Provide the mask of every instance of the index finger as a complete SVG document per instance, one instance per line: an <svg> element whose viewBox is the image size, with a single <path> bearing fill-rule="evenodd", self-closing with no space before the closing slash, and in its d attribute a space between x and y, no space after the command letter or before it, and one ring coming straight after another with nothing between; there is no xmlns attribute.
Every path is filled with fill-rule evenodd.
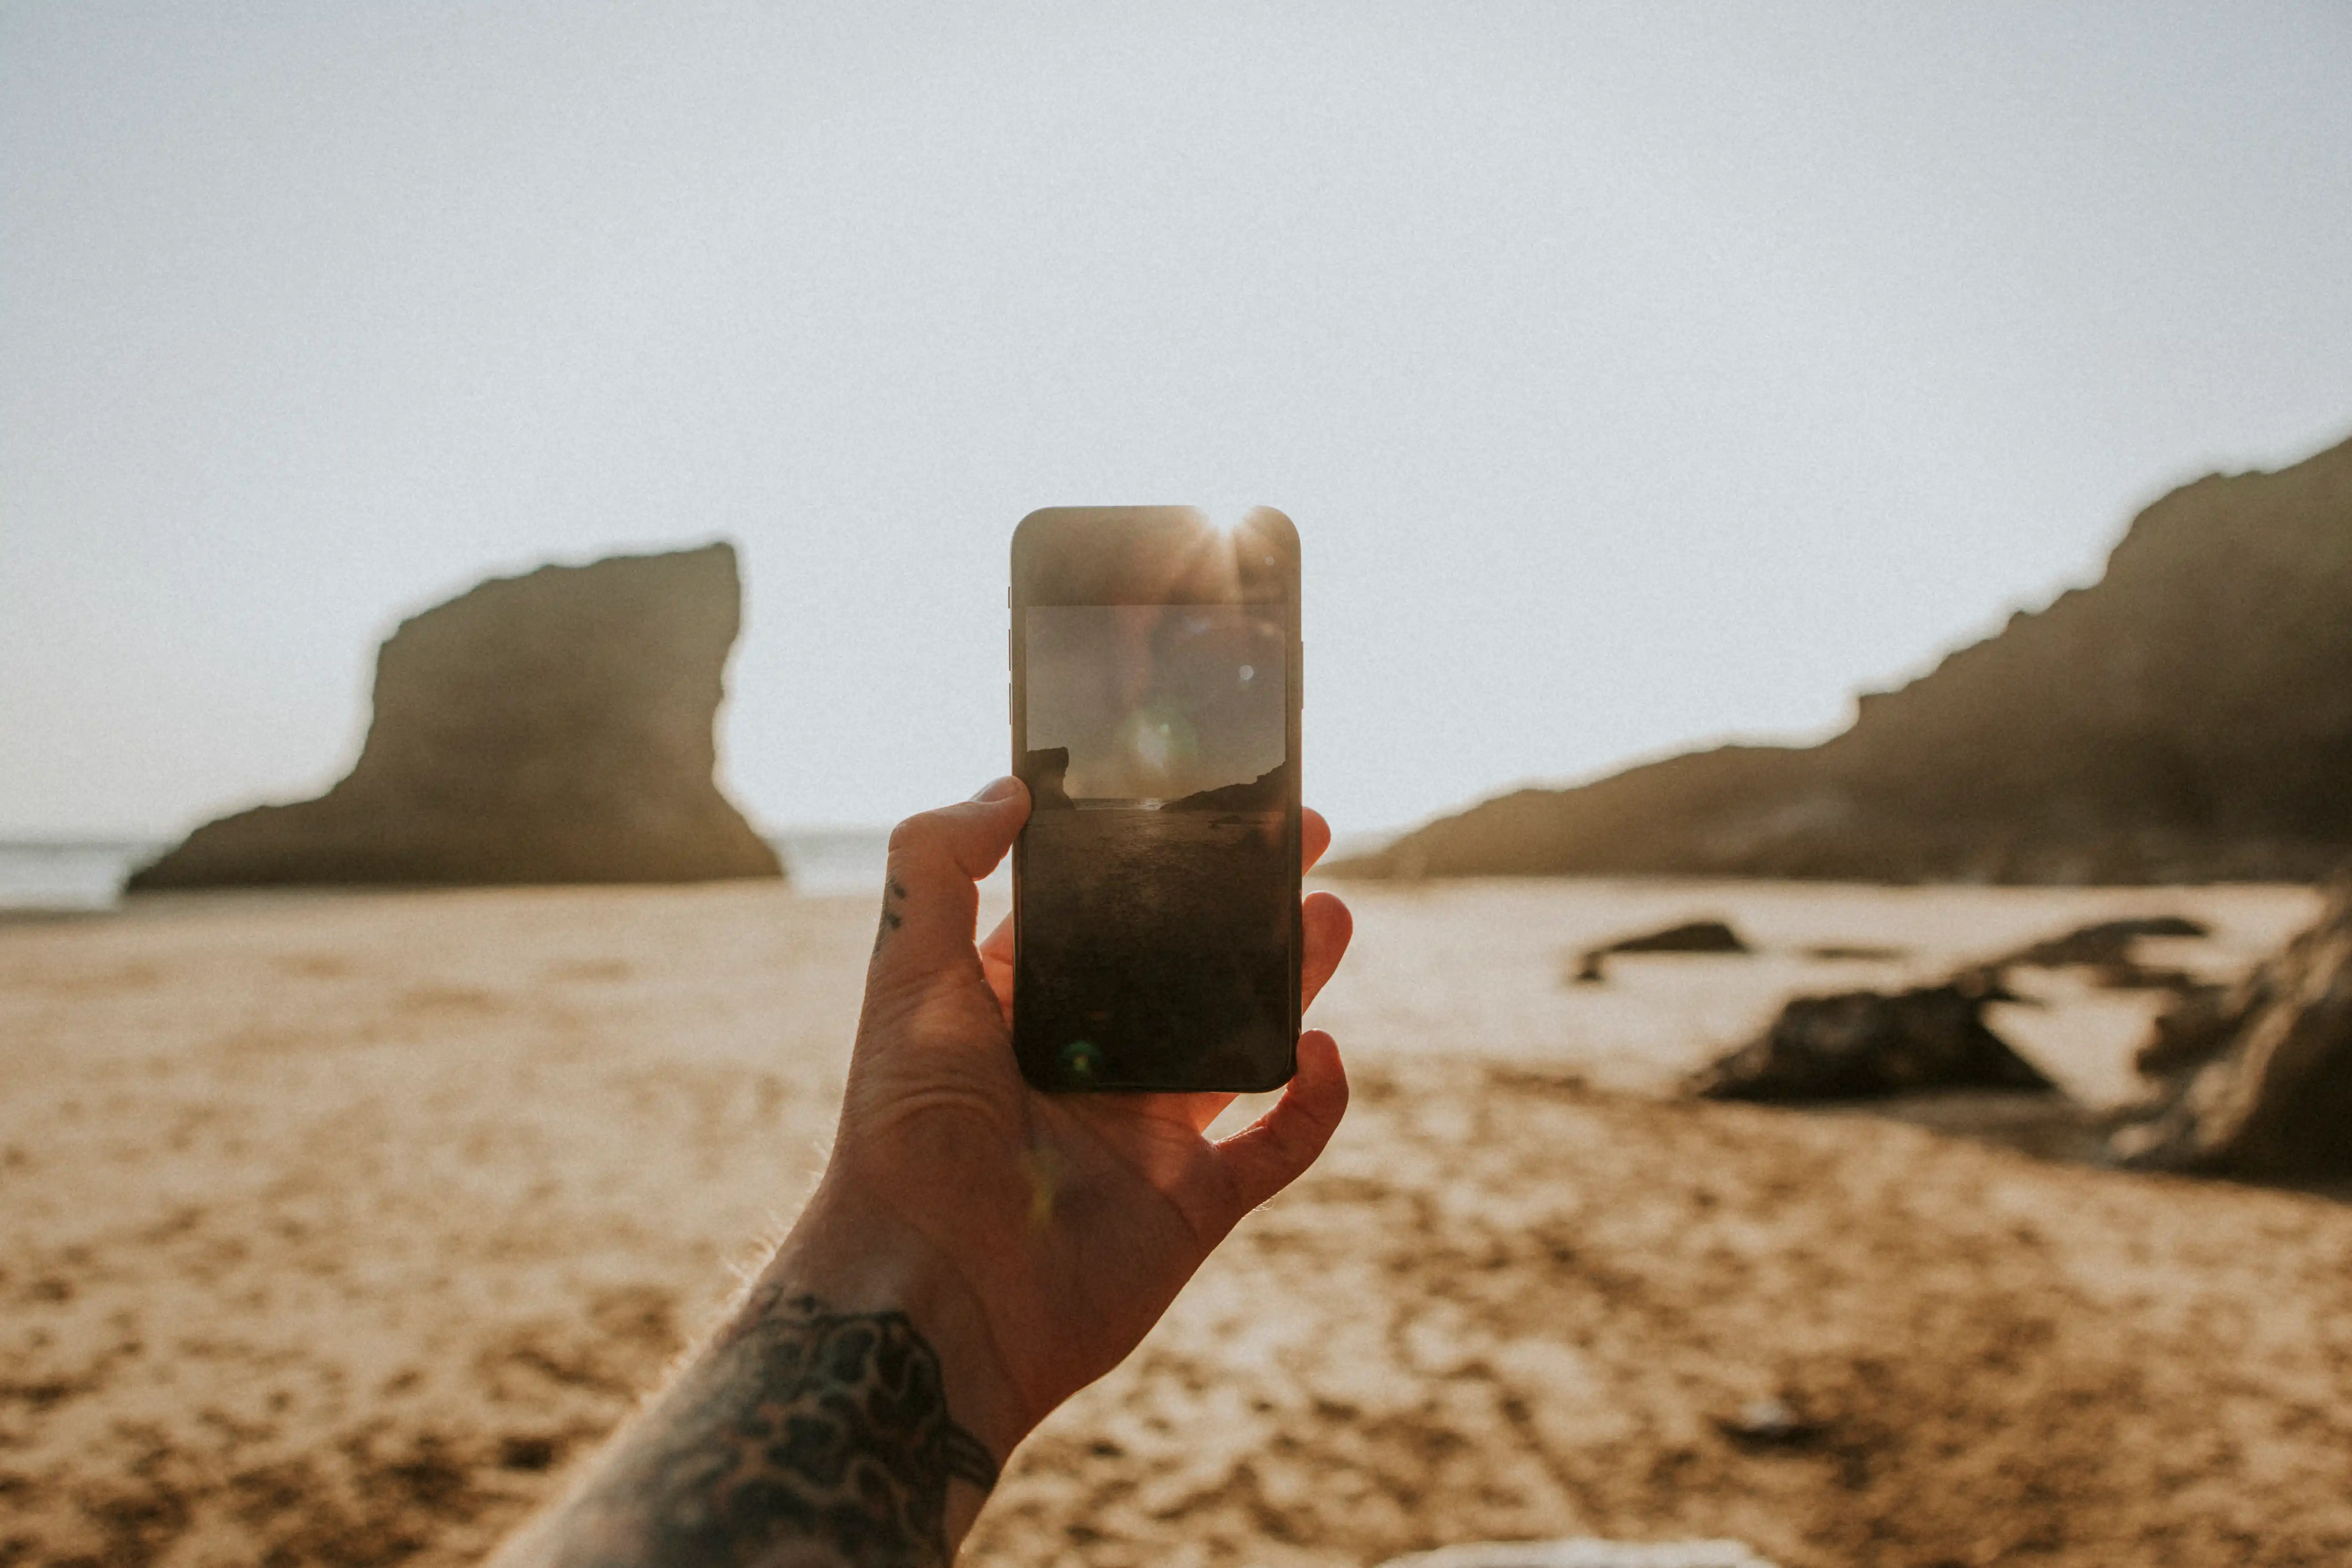
<svg viewBox="0 0 2352 1568"><path fill-rule="evenodd" d="M1332 837L1328 824L1320 813L1311 808L1302 808L1301 836L1302 870L1311 870L1328 848Z"/></svg>

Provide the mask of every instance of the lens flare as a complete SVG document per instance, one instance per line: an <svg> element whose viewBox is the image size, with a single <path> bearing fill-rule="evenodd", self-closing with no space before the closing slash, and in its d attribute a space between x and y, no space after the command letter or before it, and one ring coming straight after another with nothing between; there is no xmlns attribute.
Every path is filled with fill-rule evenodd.
<svg viewBox="0 0 2352 1568"><path fill-rule="evenodd" d="M1192 724L1181 711L1169 704L1153 702L1129 712L1119 727L1118 743L1139 777L1152 786L1146 794L1161 794L1164 786L1185 773L1198 754L1198 738Z"/></svg>
<svg viewBox="0 0 2352 1568"><path fill-rule="evenodd" d="M1241 502L1213 502L1195 509L1211 529L1220 535L1229 538L1242 529L1260 508L1255 503Z"/></svg>

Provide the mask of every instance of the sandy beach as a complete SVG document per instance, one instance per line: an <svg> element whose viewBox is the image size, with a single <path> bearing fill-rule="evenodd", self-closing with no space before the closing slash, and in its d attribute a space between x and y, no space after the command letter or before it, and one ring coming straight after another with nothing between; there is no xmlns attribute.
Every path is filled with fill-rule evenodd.
<svg viewBox="0 0 2352 1568"><path fill-rule="evenodd" d="M1524 881L1357 889L1358 946L1315 1016L1349 1051L1358 1097L1324 1163L1235 1235L1129 1363L1058 1414L1020 1453L965 1552L974 1564L1360 1564L1446 1541L1514 1536L1741 1537L1783 1564L2315 1564L2352 1559L2352 1208L2338 1195L2108 1173L1879 1115L1693 1104L1672 1097L1677 1077L1760 1023L1787 993L1907 980L2107 914L2179 911L2212 923L2213 939L2163 946L2164 963L2225 974L2292 931L2315 906L2301 888L2056 890ZM872 929L870 900L745 884L684 889L153 896L110 915L0 926L0 1564L461 1563L545 1498L709 1317L807 1189L824 1157ZM2116 1104L2154 999L2055 974L1994 1024L2086 1104ZM1602 987L1564 985L1562 963L1596 940L1702 913L1730 918L1760 951L1752 957L1623 957ZM1738 1434L1743 1411L1769 1398L1789 1417L1778 1442ZM1835 944L1902 950L1863 962L1805 956Z"/></svg>

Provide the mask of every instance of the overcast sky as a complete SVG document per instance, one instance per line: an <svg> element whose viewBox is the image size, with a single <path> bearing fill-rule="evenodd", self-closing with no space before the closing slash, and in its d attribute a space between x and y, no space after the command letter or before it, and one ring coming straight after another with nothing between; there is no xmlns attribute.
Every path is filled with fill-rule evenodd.
<svg viewBox="0 0 2352 1568"><path fill-rule="evenodd" d="M1175 502L1283 507L1305 539L1307 791L1347 830L1401 824L1505 786L1731 735L1812 736L1844 721L1853 690L1892 682L2097 566L2132 510L2205 469L2276 465L2352 434L2352 6L2294 5L264 5L18 4L0 6L0 835L173 832L225 808L320 789L357 752L374 643L398 619L490 572L727 536L745 552L749 607L722 736L729 786L763 823L877 822L966 793L1005 766L1003 553L1014 521L1041 504Z"/></svg>

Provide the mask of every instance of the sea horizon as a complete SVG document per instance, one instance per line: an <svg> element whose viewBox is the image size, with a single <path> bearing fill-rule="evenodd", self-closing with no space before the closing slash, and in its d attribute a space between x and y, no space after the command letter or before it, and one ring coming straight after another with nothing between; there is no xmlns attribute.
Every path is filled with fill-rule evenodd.
<svg viewBox="0 0 2352 1568"><path fill-rule="evenodd" d="M0 837L0 911L20 913L104 911L121 904L124 882L132 871L181 841L177 837L151 838L97 835ZM865 891L879 886L887 854L888 826L815 825L762 832L784 863L788 883L795 892L810 896L834 896Z"/></svg>
<svg viewBox="0 0 2352 1568"><path fill-rule="evenodd" d="M180 841L179 837L144 837L117 835L0 836L0 912L22 914L100 912L119 906L128 875ZM864 893L879 887L886 862L890 825L812 824L763 831L761 837L779 852L792 889L804 896L825 897ZM1367 852L1388 841L1397 829L1337 835L1330 854L1337 857Z"/></svg>

